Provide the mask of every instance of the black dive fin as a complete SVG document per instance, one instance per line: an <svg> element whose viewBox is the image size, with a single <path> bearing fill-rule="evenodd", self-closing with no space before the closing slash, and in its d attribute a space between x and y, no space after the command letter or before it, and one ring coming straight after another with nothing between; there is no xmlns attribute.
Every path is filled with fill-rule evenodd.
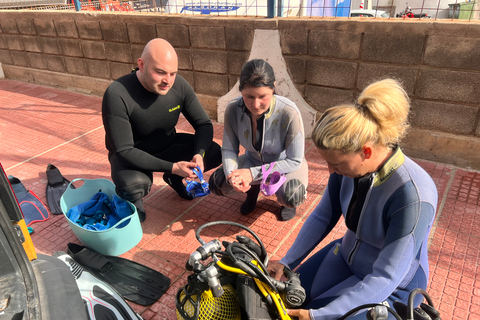
<svg viewBox="0 0 480 320"><path fill-rule="evenodd" d="M121 257L101 255L83 246L73 243L68 243L68 254L78 263L88 270L98 278L106 282L119 292L122 297L128 300L144 306L150 305L156 302L168 289L170 285L170 279L161 273L143 265Z"/></svg>
<svg viewBox="0 0 480 320"><path fill-rule="evenodd" d="M58 251L52 255L61 260L68 265L74 277L84 303L85 309L89 319L94 320L138 320L142 319L120 295L109 285L96 277L87 270L73 260L73 258L64 252Z"/></svg>
<svg viewBox="0 0 480 320"><path fill-rule="evenodd" d="M46 172L47 176L47 185L46 189L47 203L49 207L52 214L58 215L63 213L61 209L60 202L61 197L66 190L70 182L70 181L63 177L58 168L52 164L48 164ZM75 188L72 184L71 188Z"/></svg>
<svg viewBox="0 0 480 320"><path fill-rule="evenodd" d="M43 203L36 194L32 191L27 189L19 179L13 176L9 175L8 178L13 191L16 197L23 215L24 220L27 226L29 226L33 223L37 222L44 221L50 218L50 215L47 209Z"/></svg>

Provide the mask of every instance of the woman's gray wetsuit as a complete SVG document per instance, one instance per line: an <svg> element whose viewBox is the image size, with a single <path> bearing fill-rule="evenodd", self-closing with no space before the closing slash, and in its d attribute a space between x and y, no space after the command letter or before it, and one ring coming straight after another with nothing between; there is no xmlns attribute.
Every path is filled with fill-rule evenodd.
<svg viewBox="0 0 480 320"><path fill-rule="evenodd" d="M259 184L262 180L262 165L276 162L272 172L277 171L286 175L287 179L280 189L275 193L280 204L287 207L296 207L302 204L306 197L306 190L308 183L308 167L304 156L305 142L303 122L300 112L293 101L281 96L273 95L269 110L257 120L256 142L252 138L252 120L241 96L233 100L227 105L225 112L224 129L222 149L222 160L223 166L219 167L212 175L210 181L211 190L218 195L226 195L234 189L226 182L226 178L234 169L249 168L253 178L252 185ZM239 156L241 146L245 149L245 153Z"/></svg>

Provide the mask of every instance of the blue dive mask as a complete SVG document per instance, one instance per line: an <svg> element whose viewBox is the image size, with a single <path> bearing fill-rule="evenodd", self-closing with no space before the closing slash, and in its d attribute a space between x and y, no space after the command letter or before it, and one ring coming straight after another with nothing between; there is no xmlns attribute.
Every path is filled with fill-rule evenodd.
<svg viewBox="0 0 480 320"><path fill-rule="evenodd" d="M209 184L204 180L203 175L201 169L197 166L197 167L192 169L195 174L196 174L200 181L200 182L195 181L191 180L186 180L187 185L186 186L186 190L193 198L205 196L209 194L210 193L209 188Z"/></svg>

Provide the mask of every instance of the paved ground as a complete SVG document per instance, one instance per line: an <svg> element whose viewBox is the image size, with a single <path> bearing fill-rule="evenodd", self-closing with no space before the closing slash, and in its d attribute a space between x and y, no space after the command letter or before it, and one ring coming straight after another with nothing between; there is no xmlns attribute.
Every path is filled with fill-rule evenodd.
<svg viewBox="0 0 480 320"><path fill-rule="evenodd" d="M1 145L0 162L6 172L21 179L26 187L32 190L46 203L45 190L47 182L46 171L47 164L51 163L58 167L64 176L71 180L77 178L110 178L109 169L104 142L104 132L101 120L101 98L10 80L0 80L0 129ZM155 268L172 279L172 286L160 300L149 307L133 306L145 319L176 319L174 297L178 289L185 284L188 272L183 268L189 256L199 245L195 237L195 232L199 226L209 221L226 220L238 222L254 230L262 239L270 255L271 260L278 260L288 249L306 218L321 198L328 176L327 168L310 141L306 141L306 157L309 163L309 184L307 201L298 209L296 218L287 222L278 221L276 216L280 208L273 198L260 198L257 210L246 218L238 212L244 197L223 198L212 195L191 201L186 201L177 196L163 181L161 174L155 174L152 190L145 200L147 219L142 225L144 234L140 244L122 256ZM438 188L439 198L437 218L431 234L430 255L430 285L427 291L442 314L442 319L465 320L480 319L480 268L479 264L480 240L480 173L443 164L416 160L432 176ZM35 231L32 236L37 252L51 255L58 250L66 251L68 242L79 242L62 214L32 225ZM214 238L225 239L232 236L238 229L216 228L205 231L204 240L208 241ZM340 222L324 243L341 236L345 230ZM220 143L223 127L220 123L215 123L215 140ZM188 123L183 119L178 126L178 131L193 131Z"/></svg>

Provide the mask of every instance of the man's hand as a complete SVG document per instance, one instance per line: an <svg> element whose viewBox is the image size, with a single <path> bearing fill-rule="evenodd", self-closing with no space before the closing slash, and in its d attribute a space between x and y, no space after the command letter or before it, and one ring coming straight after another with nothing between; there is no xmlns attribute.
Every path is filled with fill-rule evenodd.
<svg viewBox="0 0 480 320"><path fill-rule="evenodd" d="M246 192L250 189L250 184L253 180L250 170L250 169L246 168L244 169L240 169L234 170L227 176L227 180L229 183L236 191L245 193Z"/></svg>
<svg viewBox="0 0 480 320"><path fill-rule="evenodd" d="M204 172L204 164L203 157L199 154L195 154L197 155L194 155L191 161L191 162L195 162L200 169L201 169L202 173Z"/></svg>
<svg viewBox="0 0 480 320"><path fill-rule="evenodd" d="M287 312L290 317L295 317L299 319L300 320L311 320L310 315L308 310L302 309L288 309Z"/></svg>
<svg viewBox="0 0 480 320"><path fill-rule="evenodd" d="M172 173L189 179L193 180L198 177L194 174L193 170L197 165L197 163L195 162L180 161L175 163L174 162L172 169Z"/></svg>

